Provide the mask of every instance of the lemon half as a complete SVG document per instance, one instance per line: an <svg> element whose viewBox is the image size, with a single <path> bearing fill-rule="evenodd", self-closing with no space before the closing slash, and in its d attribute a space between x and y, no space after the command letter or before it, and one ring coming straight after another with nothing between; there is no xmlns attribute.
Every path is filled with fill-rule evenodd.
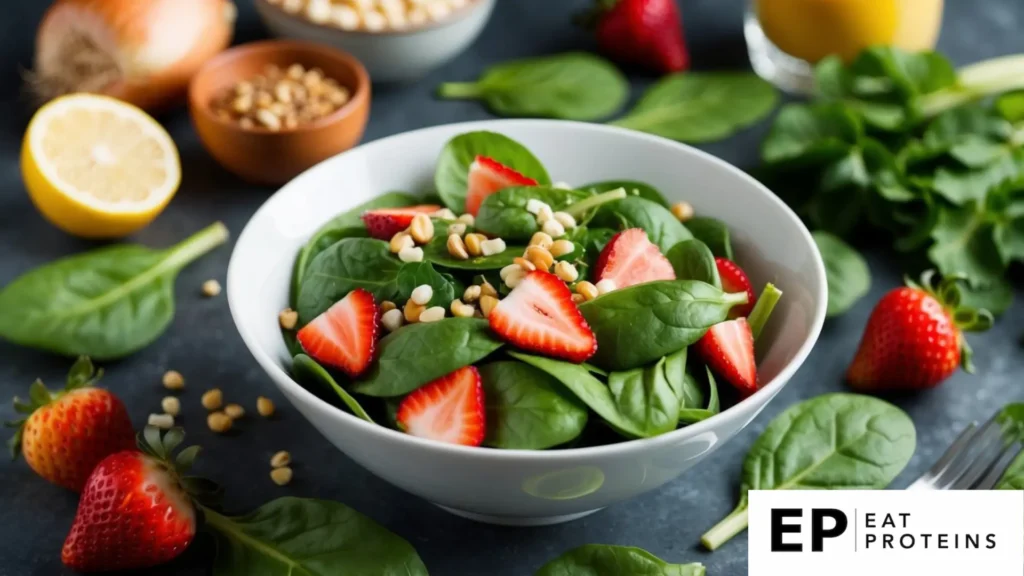
<svg viewBox="0 0 1024 576"><path fill-rule="evenodd" d="M179 155L171 137L153 118L134 106L109 97L87 94L74 94L56 99L42 107L31 120L23 142L21 162L23 177L31 199L47 220L65 231L78 236L96 238L125 236L147 225L162 211L178 189L181 173Z"/></svg>

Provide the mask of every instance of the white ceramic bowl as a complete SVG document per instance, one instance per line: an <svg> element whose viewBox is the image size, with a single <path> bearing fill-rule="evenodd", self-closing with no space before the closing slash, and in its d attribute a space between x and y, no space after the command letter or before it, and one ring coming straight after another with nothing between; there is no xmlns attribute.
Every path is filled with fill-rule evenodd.
<svg viewBox="0 0 1024 576"><path fill-rule="evenodd" d="M291 14L266 0L256 0L255 5L266 26L275 36L327 44L352 54L364 64L374 82L391 82L416 80L451 60L467 48L480 34L493 11L495 0L475 0L443 21L406 31L388 31L377 33L358 31L347 31L332 26L315 24L300 15Z"/></svg>
<svg viewBox="0 0 1024 576"><path fill-rule="evenodd" d="M794 213L766 188L740 170L701 151L668 140L618 128L583 123L535 120L501 120L440 126L401 134L366 144L321 163L282 188L258 210L239 237L228 269L227 288L231 311L240 334L258 362L292 403L327 439L361 465L392 484L463 516L487 522L520 525L538 525L570 520L661 486L709 455L749 423L782 388L803 362L817 339L824 320L827 295L823 263L810 235ZM698 213L716 217L729 224L737 258L758 287L771 280L785 293L761 338L759 373L762 390L713 418L657 437L589 448L542 451L506 450L462 447L420 439L357 418L317 398L294 381L288 371L290 360L278 326L277 313L287 305L290 276L296 252L319 226L334 215L389 190L431 190L436 158L449 138L472 130L495 130L523 143L545 164L554 180L578 184L609 179L637 179L658 187L670 201L688 200Z"/></svg>

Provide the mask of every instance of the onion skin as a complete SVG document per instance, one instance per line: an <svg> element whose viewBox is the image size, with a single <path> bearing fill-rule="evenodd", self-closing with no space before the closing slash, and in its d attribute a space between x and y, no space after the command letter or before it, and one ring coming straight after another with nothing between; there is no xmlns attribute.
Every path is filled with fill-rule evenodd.
<svg viewBox="0 0 1024 576"><path fill-rule="evenodd" d="M58 77L62 74L60 47L73 34L87 37L100 51L114 59L120 70L119 78L98 91L125 101L151 112L163 110L183 102L190 80L204 63L231 43L236 12L232 0L58 0L47 11L37 33L35 73L40 79ZM81 91L79 87L71 85L68 91Z"/></svg>

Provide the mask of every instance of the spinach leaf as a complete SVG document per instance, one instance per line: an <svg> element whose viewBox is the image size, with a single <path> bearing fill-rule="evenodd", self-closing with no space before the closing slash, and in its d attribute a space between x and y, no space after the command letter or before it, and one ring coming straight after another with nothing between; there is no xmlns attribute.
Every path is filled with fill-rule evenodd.
<svg viewBox="0 0 1024 576"><path fill-rule="evenodd" d="M219 221L169 249L152 250L142 246L125 244L106 247L55 261L21 275L0 291L0 337L17 344L69 356L85 355L100 360L121 358L147 346L162 334L174 317L174 283L179 270L228 240L228 229Z"/></svg>
<svg viewBox="0 0 1024 576"><path fill-rule="evenodd" d="M535 576L705 576L706 570L702 564L670 564L640 548L610 545L590 544L573 549L547 564L537 572Z"/></svg>
<svg viewBox="0 0 1024 576"><path fill-rule="evenodd" d="M1011 463L994 489L1001 490L1024 490L1024 451L1011 462Z"/></svg>
<svg viewBox="0 0 1024 576"><path fill-rule="evenodd" d="M995 107L1001 116L1010 122L1016 123L1024 121L1024 91L1019 91L1010 92L1003 94L996 100Z"/></svg>
<svg viewBox="0 0 1024 576"><path fill-rule="evenodd" d="M394 299L396 292L396 279L403 263L391 254L387 242L368 238L346 238L336 243L318 255L309 265L301 284L297 309L301 326L307 324L355 289L362 288L372 293L377 301Z"/></svg>
<svg viewBox="0 0 1024 576"><path fill-rule="evenodd" d="M503 116L547 117L574 120L597 120L608 116L620 109L628 96L629 83L613 64L595 55L580 51L550 56L506 62L489 68L480 80L474 83L446 83L439 86L438 95L443 99L482 99L494 113Z"/></svg>
<svg viewBox="0 0 1024 576"><path fill-rule="evenodd" d="M620 230L631 228L641 228L646 232L651 242L657 245L664 254L675 244L693 237L689 231L667 208L649 200L635 196L630 196L620 201L605 205L592 220L592 225Z"/></svg>
<svg viewBox="0 0 1024 576"><path fill-rule="evenodd" d="M708 246L714 256L734 260L733 250L731 244L729 229L722 221L708 217L694 217L687 221L685 225L695 239L699 240Z"/></svg>
<svg viewBox="0 0 1024 576"><path fill-rule="evenodd" d="M447 247L447 236L441 235L436 235L431 241L422 247L424 252L424 261L432 263L437 267L458 270L484 271L499 270L512 263L515 258L522 255L525 250L525 246L518 246L510 245L501 253L490 256L483 256L471 257L465 260L458 259L450 254Z"/></svg>
<svg viewBox="0 0 1024 576"><path fill-rule="evenodd" d="M679 416L681 424L692 424L704 420L713 416L720 412L720 401L716 382L710 368L706 367L705 368L709 391L707 404L705 408L696 408L704 403L681 405ZM688 370L684 378L688 387L699 389L699 384ZM684 397L684 402L688 402Z"/></svg>
<svg viewBox="0 0 1024 576"><path fill-rule="evenodd" d="M469 169L476 156L480 155L488 157L537 181L539 185L550 185L551 181L544 167L537 158L518 142L498 133L483 131L477 131L463 134L455 137L446 144L440 155L435 172L435 183L438 193L448 208L459 214L465 212L465 199L468 187L468 177Z"/></svg>
<svg viewBox="0 0 1024 576"><path fill-rule="evenodd" d="M329 501L286 497L269 502L249 514L239 517L227 517L207 508L203 509L207 525L216 533L218 544L212 574L216 576L295 574L306 576L334 576L338 574L381 574L409 576L427 576L427 569L413 547L406 541L363 515L340 503Z"/></svg>
<svg viewBox="0 0 1024 576"><path fill-rule="evenodd" d="M846 154L850 146L858 143L863 136L863 126L857 117L841 104L788 104L781 109L766 138L762 144L761 155L764 163L792 167L796 165L818 165L840 158Z"/></svg>
<svg viewBox="0 0 1024 576"><path fill-rule="evenodd" d="M912 457L917 442L913 422L902 410L884 401L871 397L852 394L828 394L798 404L788 409L773 420L752 447L745 460L739 505L733 513L702 537L702 543L712 551L743 530L747 523L747 494L749 490L874 489L884 488L900 473Z"/></svg>
<svg viewBox="0 0 1024 576"><path fill-rule="evenodd" d="M667 208L671 207L660 191L648 184L642 182L629 180L614 180L591 183L580 187L581 190L585 190L595 194L620 189L625 189L628 195L641 197L659 204Z"/></svg>
<svg viewBox="0 0 1024 576"><path fill-rule="evenodd" d="M680 400L676 390L670 384L665 371L666 359L662 359L649 366L625 371L608 373L608 387L616 404L617 412L628 420L647 437L659 435L675 429L678 423Z"/></svg>
<svg viewBox="0 0 1024 576"><path fill-rule="evenodd" d="M730 294L703 282L688 280L646 282L645 283L614 291L579 305L579 309L591 327L598 341L598 350L592 362L598 366L610 370L627 370L645 365L694 343L704 335L709 327L724 320L732 306L742 303L747 299L745 294Z"/></svg>
<svg viewBox="0 0 1024 576"><path fill-rule="evenodd" d="M545 187L514 187L504 189L485 198L475 219L475 227L494 236L502 238L507 242L518 241L527 241L540 229L535 215L527 211L527 203L532 199L538 200L550 206L553 211L563 211L574 203L591 196L586 192Z"/></svg>
<svg viewBox="0 0 1024 576"><path fill-rule="evenodd" d="M970 201L959 207L941 205L938 210L938 218L930 234L935 243L927 250L928 258L944 276L964 274L976 285L985 286L1002 280L1005 269L1005 264L1000 255L1001 247L997 230L998 224L994 222L985 206L974 201Z"/></svg>
<svg viewBox="0 0 1024 576"><path fill-rule="evenodd" d="M693 378L687 378L687 367L688 349L684 348L679 351L666 356L663 368L666 379L680 402L680 408L699 406L704 406L703 392Z"/></svg>
<svg viewBox="0 0 1024 576"><path fill-rule="evenodd" d="M404 263L399 270L396 279L396 302L404 303L411 298L412 293L418 286L429 285L433 291L433 295L426 307L440 306L447 309L455 298L462 293L453 277L437 272L429 262Z"/></svg>
<svg viewBox="0 0 1024 576"><path fill-rule="evenodd" d="M634 109L624 117L610 124L686 142L707 142L720 140L758 121L773 110L778 100L778 94L772 85L751 73L703 73L689 72L667 76L648 90Z"/></svg>
<svg viewBox="0 0 1024 576"><path fill-rule="evenodd" d="M293 374L296 380L311 385L315 383L320 386L326 386L333 390L354 415L367 421L373 423L373 419L369 416L356 399L339 385L327 370L314 360L305 354L297 354L293 360Z"/></svg>
<svg viewBox="0 0 1024 576"><path fill-rule="evenodd" d="M575 397L565 394L559 382L545 372L524 363L512 361L499 361L480 366L479 370L484 388L487 430L484 444L495 448L540 450L566 443L574 439L583 431L588 419L588 410Z"/></svg>
<svg viewBox="0 0 1024 576"><path fill-rule="evenodd" d="M716 262L714 256L708 246L696 239L681 241L671 248L666 255L674 270L678 280L696 280L710 284L721 290L721 281Z"/></svg>
<svg viewBox="0 0 1024 576"><path fill-rule="evenodd" d="M427 383L484 358L505 344L493 335L486 319L449 317L436 322L407 325L378 341L378 358L367 374L353 385L353 390L361 394L378 397L393 397L407 394Z"/></svg>
<svg viewBox="0 0 1024 576"><path fill-rule="evenodd" d="M841 315L847 311L869 291L871 283L870 273L866 262L860 254L844 242L835 236L825 232L817 231L812 234L825 265L828 290L827 316L831 317Z"/></svg>

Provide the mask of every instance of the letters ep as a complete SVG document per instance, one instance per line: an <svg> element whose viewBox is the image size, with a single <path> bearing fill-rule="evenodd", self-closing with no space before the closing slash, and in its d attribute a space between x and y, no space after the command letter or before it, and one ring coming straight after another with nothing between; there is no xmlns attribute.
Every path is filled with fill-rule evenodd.
<svg viewBox="0 0 1024 576"><path fill-rule="evenodd" d="M800 534L802 530L802 522L793 519L803 519L803 510L796 508L771 509L771 552L804 552L803 543L799 542L785 541L785 534ZM825 539L838 537L844 533L848 526L848 518L842 511L835 509L811 509L811 552L822 552ZM825 528L825 518L831 519L834 524L829 528Z"/></svg>

